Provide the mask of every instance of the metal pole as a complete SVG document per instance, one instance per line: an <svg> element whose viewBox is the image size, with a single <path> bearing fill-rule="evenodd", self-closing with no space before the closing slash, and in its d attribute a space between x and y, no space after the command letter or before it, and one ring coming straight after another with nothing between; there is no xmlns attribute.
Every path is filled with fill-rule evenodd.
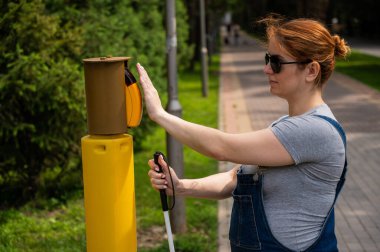
<svg viewBox="0 0 380 252"><path fill-rule="evenodd" d="M167 56L168 78L168 91L169 99L167 107L168 112L176 116L181 117L182 113L182 109L178 99L177 90L177 69L176 56L177 44L176 29L175 6L175 0L166 0L166 15L167 37ZM183 145L168 134L166 136L168 160L180 179L183 177ZM186 226L185 203L183 197L176 197L176 203L174 209L170 212L173 231L175 233L186 233Z"/></svg>
<svg viewBox="0 0 380 252"><path fill-rule="evenodd" d="M207 97L208 95L208 72L207 55L208 53L206 41L206 37L205 18L205 11L204 0L199 0L200 6L200 13L201 33L201 53L202 73L202 91L203 97Z"/></svg>

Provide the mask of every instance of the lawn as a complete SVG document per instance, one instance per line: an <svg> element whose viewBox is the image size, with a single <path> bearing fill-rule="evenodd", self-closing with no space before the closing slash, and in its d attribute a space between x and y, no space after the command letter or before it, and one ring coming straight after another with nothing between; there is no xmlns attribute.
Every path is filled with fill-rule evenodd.
<svg viewBox="0 0 380 252"><path fill-rule="evenodd" d="M48 200L43 206L37 209L33 202L19 209L0 210L0 252L22 252L27 251L44 252L59 251L66 252L86 251L83 197L83 191L78 191L77 195L64 204L53 199ZM157 127L153 134L150 134L144 143L142 151L135 153L135 173L136 207L138 234L138 251L145 252L168 252L167 240L165 240L164 220L160 204L159 193L152 189L147 175L148 167L147 162L156 150L166 151L164 130ZM182 113L184 119L212 127L217 127L218 101L218 81L219 58L215 57L210 68L209 94L207 98L202 97L200 66L193 71L179 74L178 82L179 92L179 99L182 106ZM187 252L194 251L216 251L217 245L217 201L194 199L186 199L187 233L175 236L175 246L177 251ZM185 176L188 178L205 176L217 172L217 162L201 155L185 147L184 152L184 164ZM164 105L166 97L162 97Z"/></svg>
<svg viewBox="0 0 380 252"><path fill-rule="evenodd" d="M341 60L337 61L336 66L337 71L347 75L364 83L380 91L380 58L361 53L357 51L353 50L350 56L345 60Z"/></svg>

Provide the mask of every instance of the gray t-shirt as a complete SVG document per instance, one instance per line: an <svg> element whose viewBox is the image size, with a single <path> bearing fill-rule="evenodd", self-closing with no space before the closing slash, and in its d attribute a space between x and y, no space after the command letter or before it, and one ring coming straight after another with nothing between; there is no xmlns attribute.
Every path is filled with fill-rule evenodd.
<svg viewBox="0 0 380 252"><path fill-rule="evenodd" d="M285 246L293 250L298 251L308 248L318 237L321 231L322 225L334 200L336 187L343 169L345 160L345 151L343 142L338 131L329 122L312 114L324 115L335 119L329 107L323 104L300 116L288 117L282 117L271 125L272 131L283 145L294 160L295 165L280 167L260 167L264 174L263 191L264 206L269 225L275 238Z"/></svg>

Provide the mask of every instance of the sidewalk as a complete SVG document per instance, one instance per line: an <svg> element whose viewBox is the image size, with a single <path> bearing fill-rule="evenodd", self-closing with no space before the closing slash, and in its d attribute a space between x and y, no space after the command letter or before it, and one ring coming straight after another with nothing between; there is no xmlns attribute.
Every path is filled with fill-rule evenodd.
<svg viewBox="0 0 380 252"><path fill-rule="evenodd" d="M339 197L335 211L336 225L336 233L340 251L380 251L380 193L380 170L379 166L380 160L380 93L348 77L338 73L334 73L326 87L325 94L325 99L346 131L348 143L348 174L345 186ZM242 37L243 41L239 46L224 47L221 56L220 94L219 115L219 129L228 132L243 132L265 128L274 120L287 113L287 102L270 95L267 79L263 72L265 50L255 41L247 37ZM230 251L228 237L230 211L232 207L232 200L228 199L219 202L219 252ZM226 162L220 162L220 172L230 169L234 164Z"/></svg>

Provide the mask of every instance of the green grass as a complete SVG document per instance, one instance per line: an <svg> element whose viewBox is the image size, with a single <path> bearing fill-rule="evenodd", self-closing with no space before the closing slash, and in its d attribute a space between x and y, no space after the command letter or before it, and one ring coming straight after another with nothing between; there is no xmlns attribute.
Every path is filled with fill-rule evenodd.
<svg viewBox="0 0 380 252"><path fill-rule="evenodd" d="M354 50L349 57L345 60L341 60L337 61L336 66L336 70L342 73L352 77L380 91L380 58L378 57L372 56L358 52Z"/></svg>
<svg viewBox="0 0 380 252"><path fill-rule="evenodd" d="M36 209L34 201L20 209L0 210L0 252L20 252L28 251L43 252L54 251L73 252L86 251L85 230L85 220L82 194L81 190L76 197L71 199L65 204L59 203L53 199L46 202L42 209ZM151 188L147 173L149 168L147 162L156 150L166 151L165 131L158 127L144 142L142 151L135 154L135 173L136 207L138 234L138 241L142 240L154 232L154 227L164 227L164 220L160 204L159 194ZM213 64L210 68L209 96L206 98L202 97L199 65L194 72L183 73L179 75L179 98L182 106L184 119L212 127L217 127L218 101L218 81L219 57L213 58ZM175 236L175 246L177 251L187 252L194 251L216 251L217 245L217 201L194 199L186 199L187 230L186 234ZM206 176L217 172L217 162L201 155L185 147L184 150L185 176L189 178ZM157 238L153 247L148 244L143 248L139 242L139 252L153 252L168 251L167 241L162 235ZM162 97L164 105L166 97Z"/></svg>
<svg viewBox="0 0 380 252"><path fill-rule="evenodd" d="M6 252L37 251L41 252L56 251L68 252L75 251L85 251L85 232L84 215L83 200L79 199L73 199L66 205L61 205L53 209L38 210L27 206L20 210L9 210L0 212L0 252Z"/></svg>

